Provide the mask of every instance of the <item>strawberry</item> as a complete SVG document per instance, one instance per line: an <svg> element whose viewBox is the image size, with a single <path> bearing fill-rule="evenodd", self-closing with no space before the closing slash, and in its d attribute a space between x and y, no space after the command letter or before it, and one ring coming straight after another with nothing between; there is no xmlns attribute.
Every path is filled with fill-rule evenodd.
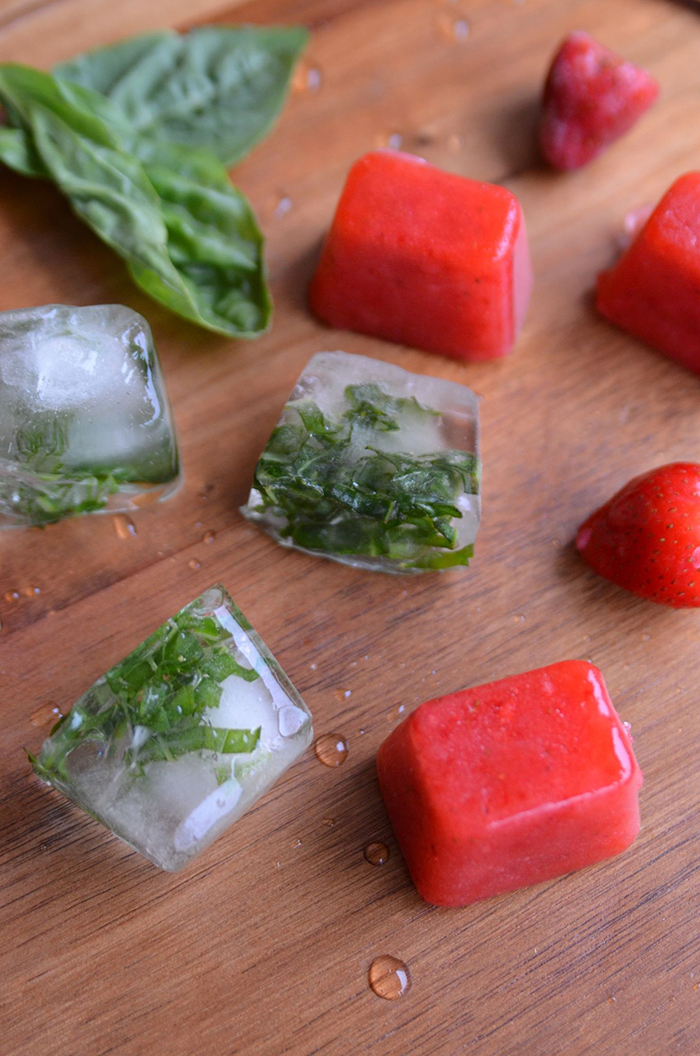
<svg viewBox="0 0 700 1056"><path fill-rule="evenodd" d="M543 155L553 167L562 170L573 170L587 164L630 128L655 100L659 91L659 85L649 72L623 59L596 41L586 33L578 31L567 36L556 53L545 84L540 139Z"/></svg>
<svg viewBox="0 0 700 1056"><path fill-rule="evenodd" d="M575 544L581 555L594 571L620 586L644 598L676 608L700 607L700 464L686 462L677 462L654 469L633 479L587 519L579 529Z"/></svg>

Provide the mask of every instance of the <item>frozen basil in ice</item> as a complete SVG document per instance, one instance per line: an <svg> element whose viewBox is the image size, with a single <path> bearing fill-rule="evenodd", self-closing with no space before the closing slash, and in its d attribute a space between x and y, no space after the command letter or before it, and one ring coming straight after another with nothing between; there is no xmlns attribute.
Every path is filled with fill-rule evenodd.
<svg viewBox="0 0 700 1056"><path fill-rule="evenodd" d="M420 375L367 357L339 352L316 353L302 374L258 462L244 515L262 524L280 543L356 566L390 572L411 572L444 569L469 563L480 519L480 467L478 453L478 398L464 385Z"/></svg>
<svg viewBox="0 0 700 1056"><path fill-rule="evenodd" d="M161 868L173 872L183 867L253 805L302 753L313 737L310 712L279 665L223 587L215 585L175 615L87 690L55 727L36 758L31 757L35 772Z"/></svg>
<svg viewBox="0 0 700 1056"><path fill-rule="evenodd" d="M141 315L119 304L82 307L47 305L0 313L0 527L46 524L71 515L108 510L126 510L147 498L167 498L179 483L177 444L158 357L148 323Z"/></svg>

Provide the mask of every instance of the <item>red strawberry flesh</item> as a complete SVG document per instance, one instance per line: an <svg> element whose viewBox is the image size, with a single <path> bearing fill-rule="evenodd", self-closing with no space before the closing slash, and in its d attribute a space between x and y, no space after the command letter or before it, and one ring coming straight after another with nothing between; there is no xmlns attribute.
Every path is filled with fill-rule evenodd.
<svg viewBox="0 0 700 1056"><path fill-rule="evenodd" d="M570 34L563 42L555 56L545 84L540 139L543 154L553 167L562 170L574 170L590 162L630 128L655 100L659 91L659 85L649 72L622 58L599 43L586 33L578 31Z"/></svg>
<svg viewBox="0 0 700 1056"><path fill-rule="evenodd" d="M700 464L679 462L660 467L633 479L587 519L578 530L576 546L583 558L595 572L638 596L673 608L700 607Z"/></svg>

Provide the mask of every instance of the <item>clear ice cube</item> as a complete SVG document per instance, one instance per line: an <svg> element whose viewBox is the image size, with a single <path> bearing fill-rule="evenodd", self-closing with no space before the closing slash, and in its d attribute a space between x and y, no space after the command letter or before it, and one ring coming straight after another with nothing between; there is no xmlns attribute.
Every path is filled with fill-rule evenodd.
<svg viewBox="0 0 700 1056"><path fill-rule="evenodd" d="M35 772L161 868L172 872L181 869L254 804L303 752L313 739L311 713L283 671L223 587L217 584L184 608L87 690L52 731L33 763Z"/></svg>
<svg viewBox="0 0 700 1056"><path fill-rule="evenodd" d="M121 304L80 307L48 305L0 313L0 527L48 523L66 516L102 510L126 510L144 501L169 497L179 483L178 454L172 419L150 326L142 316Z"/></svg>
<svg viewBox="0 0 700 1056"><path fill-rule="evenodd" d="M462 384L409 372L399 367L364 356L337 351L315 354L301 375L257 464L252 490L242 513L262 525L280 543L355 566L392 572L420 572L469 564L480 520L479 398Z"/></svg>

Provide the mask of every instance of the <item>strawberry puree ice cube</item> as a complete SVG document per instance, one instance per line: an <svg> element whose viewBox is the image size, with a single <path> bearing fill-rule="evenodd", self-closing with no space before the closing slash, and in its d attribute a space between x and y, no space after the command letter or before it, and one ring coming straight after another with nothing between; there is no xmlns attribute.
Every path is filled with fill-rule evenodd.
<svg viewBox="0 0 700 1056"><path fill-rule="evenodd" d="M333 327L357 331L467 361L486 360L506 355L512 349L529 303L532 275L523 213L516 197L505 188L445 172L410 154L382 150L365 155L351 168L309 292L312 311Z"/></svg>
<svg viewBox="0 0 700 1056"><path fill-rule="evenodd" d="M377 762L380 785L392 825L417 888L426 901L443 906L459 906L564 874L620 853L632 843L639 829L638 792L642 779L628 733L611 704L601 672L585 661L567 661L456 693L423 704L396 728L380 747Z"/></svg>

